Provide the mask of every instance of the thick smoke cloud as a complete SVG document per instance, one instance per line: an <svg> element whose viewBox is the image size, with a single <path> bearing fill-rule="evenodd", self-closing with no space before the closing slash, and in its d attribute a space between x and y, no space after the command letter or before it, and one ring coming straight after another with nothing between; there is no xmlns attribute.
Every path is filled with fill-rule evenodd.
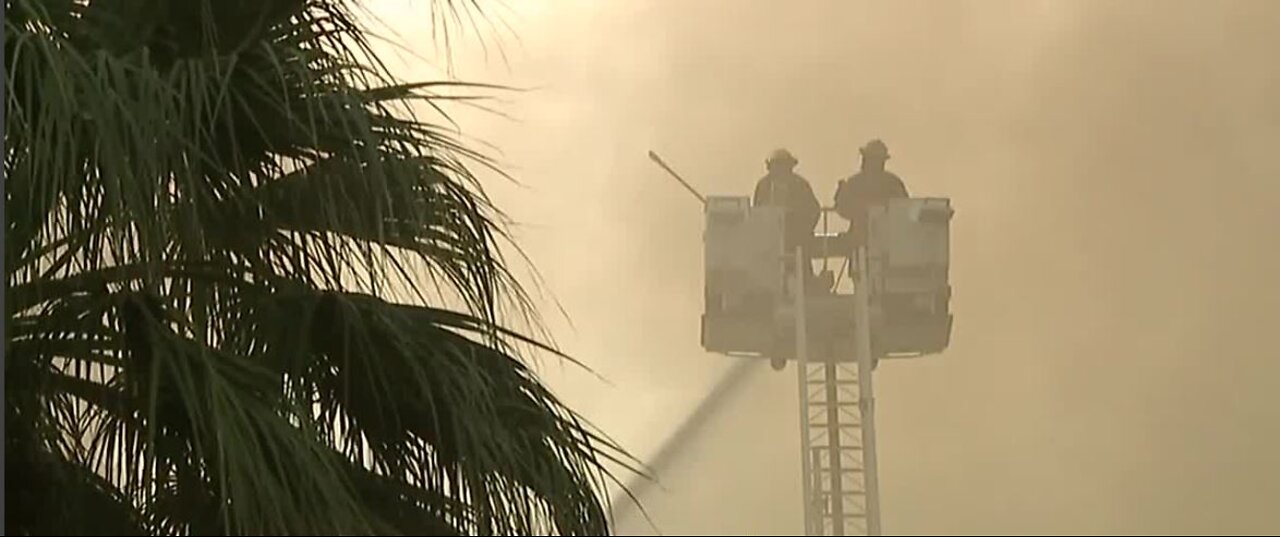
<svg viewBox="0 0 1280 537"><path fill-rule="evenodd" d="M953 229L954 340L946 355L884 366L877 376L883 519L888 534L1275 533L1280 481L1280 361L1277 357L1280 161L1272 154L1280 145L1280 3L1228 1L753 2L702 0L695 2L556 2L513 4L520 45L509 41L507 66L466 52L458 61L463 77L538 88L504 106L519 122L467 115L463 127L500 147L525 189L494 186L501 204L528 226L519 237L575 324L554 326L563 344L611 381L547 371L564 397L641 456L653 451L732 360L703 354L697 346L701 285L701 217L695 202L643 157L654 148L705 192L746 193L763 170L764 155L777 145L791 148L821 198L829 200L838 179L855 171L858 145L882 137L895 157L889 164L917 195L950 196L958 211ZM669 492L646 499L663 533L794 533L799 526L797 407L793 375L761 371L664 480Z"/></svg>

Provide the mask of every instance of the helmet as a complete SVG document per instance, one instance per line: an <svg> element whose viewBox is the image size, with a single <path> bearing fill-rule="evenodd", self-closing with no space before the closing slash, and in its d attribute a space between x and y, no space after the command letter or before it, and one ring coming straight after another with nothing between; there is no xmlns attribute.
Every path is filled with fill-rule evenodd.
<svg viewBox="0 0 1280 537"><path fill-rule="evenodd" d="M887 147L880 139L874 139L860 149L861 154L865 157L886 159L890 158Z"/></svg>
<svg viewBox="0 0 1280 537"><path fill-rule="evenodd" d="M772 152L766 161L767 167L771 169L776 167L791 168L798 164L798 160L786 149L779 148Z"/></svg>

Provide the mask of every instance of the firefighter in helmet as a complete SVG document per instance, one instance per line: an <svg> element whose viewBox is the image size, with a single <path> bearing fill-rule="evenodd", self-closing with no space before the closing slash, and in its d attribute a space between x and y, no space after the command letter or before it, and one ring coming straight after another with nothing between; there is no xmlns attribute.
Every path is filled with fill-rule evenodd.
<svg viewBox="0 0 1280 537"><path fill-rule="evenodd" d="M860 171L846 180L840 181L835 196L835 210L842 217L850 221L849 239L851 248L855 249L866 244L869 209L875 206L882 205L892 199L909 197L905 184L898 176L886 170L885 165L890 156L886 145L880 139L874 139L860 149L862 161Z"/></svg>
<svg viewBox="0 0 1280 537"><path fill-rule="evenodd" d="M796 247L801 247L806 259L811 258L811 247L814 231L821 217L821 206L808 181L793 171L799 161L786 149L777 149L766 160L767 174L757 182L752 203L757 206L765 205L782 207L786 210L785 223L785 244L788 253L793 252Z"/></svg>

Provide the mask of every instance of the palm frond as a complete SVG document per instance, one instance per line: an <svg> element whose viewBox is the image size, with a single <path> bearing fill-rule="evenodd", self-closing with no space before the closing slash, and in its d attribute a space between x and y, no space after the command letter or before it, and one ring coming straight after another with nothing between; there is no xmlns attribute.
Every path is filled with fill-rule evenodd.
<svg viewBox="0 0 1280 537"><path fill-rule="evenodd" d="M442 127L417 117L412 104L425 103L447 122L443 105L473 99L437 90L499 88L450 82L410 83L394 79L374 56L352 11L358 4L336 0L64 1L6 0L5 40L6 310L7 442L30 483L24 515L6 524L14 534L95 529L127 534L398 534L603 534L610 529L602 507L604 462L626 456L544 388L523 361L531 351L563 356L552 346L508 325L513 319L537 326L536 311L503 257L507 218L492 204L470 166L498 167ZM91 528L77 526L80 514L102 522ZM73 507L48 498L81 498Z"/></svg>

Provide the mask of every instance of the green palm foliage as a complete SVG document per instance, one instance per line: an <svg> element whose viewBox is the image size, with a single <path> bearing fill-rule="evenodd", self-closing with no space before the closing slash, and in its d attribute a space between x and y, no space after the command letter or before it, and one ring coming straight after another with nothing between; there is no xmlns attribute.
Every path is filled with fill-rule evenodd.
<svg viewBox="0 0 1280 537"><path fill-rule="evenodd" d="M486 162L439 128L412 115L409 103L439 104L446 83L403 85L376 62L350 0L6 0L5 30L6 532L10 534L606 534L610 529L603 500L604 466L618 452L547 391L521 359L528 353L554 350L507 327L505 319L534 320L531 306L502 258L503 220L464 163Z"/></svg>

